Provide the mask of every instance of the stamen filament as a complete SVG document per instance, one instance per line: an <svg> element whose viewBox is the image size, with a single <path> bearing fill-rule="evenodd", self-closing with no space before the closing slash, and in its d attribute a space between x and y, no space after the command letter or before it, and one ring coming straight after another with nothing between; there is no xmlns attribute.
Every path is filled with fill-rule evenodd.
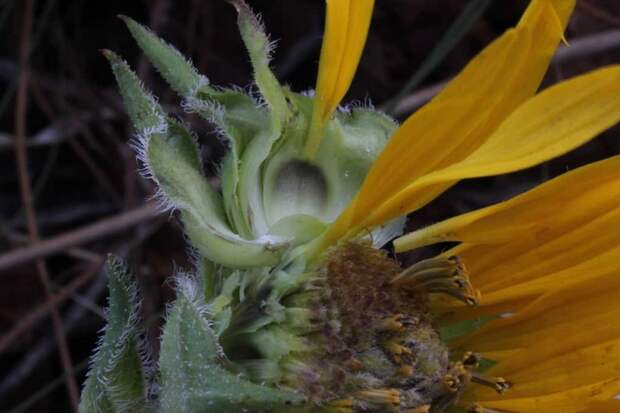
<svg viewBox="0 0 620 413"><path fill-rule="evenodd" d="M402 365L397 369L397 373L401 378L405 378L405 379L410 377L413 376L414 370L413 366L409 365Z"/></svg>
<svg viewBox="0 0 620 413"><path fill-rule="evenodd" d="M424 291L428 293L444 293L454 297L462 301L471 306L476 306L479 301L479 291L473 288L469 279L466 268L458 257L454 256L449 258L443 257L436 257L429 259L423 260L411 266L400 273L391 280L389 284L416 291Z"/></svg>
<svg viewBox="0 0 620 413"><path fill-rule="evenodd" d="M505 393L511 386L510 382L509 382L503 378L499 377L495 378L496 377L487 377L478 373L473 372L472 377L472 381L479 384L495 389L499 394Z"/></svg>
<svg viewBox="0 0 620 413"><path fill-rule="evenodd" d="M379 326L379 330L389 332L401 332L405 331L407 327L415 324L413 319L409 316L401 314L396 314L383 320Z"/></svg>
<svg viewBox="0 0 620 413"><path fill-rule="evenodd" d="M478 367L481 359L480 355L478 353L470 352L466 352L463 357L462 360L463 365L468 369L472 370Z"/></svg>
<svg viewBox="0 0 620 413"><path fill-rule="evenodd" d="M362 400L375 404L379 405L400 406L400 391L395 389L372 389L358 392L357 397Z"/></svg>
<svg viewBox="0 0 620 413"><path fill-rule="evenodd" d="M438 293L444 293L453 297L465 303L470 306L477 306L480 298L480 294L478 290L474 290L470 293L465 292L460 290L447 288L445 289L436 289L431 292Z"/></svg>
<svg viewBox="0 0 620 413"><path fill-rule="evenodd" d="M329 402L329 406L332 407L344 407L348 408L353 407L355 401L351 398L345 398L347 399L342 399L336 400Z"/></svg>
<svg viewBox="0 0 620 413"><path fill-rule="evenodd" d="M393 354L398 355L406 354L410 355L413 353L409 349L396 342L392 341L390 341L385 344L385 348L390 352Z"/></svg>
<svg viewBox="0 0 620 413"><path fill-rule="evenodd" d="M425 405L412 409L405 410L404 413L430 413L431 409L431 405L427 404L428 405Z"/></svg>
<svg viewBox="0 0 620 413"><path fill-rule="evenodd" d="M439 257L435 257L429 259L423 260L409 267L392 279L390 283L395 285L412 284L425 281L425 280L452 276L460 272L460 268L462 268L459 261L454 257L449 258Z"/></svg>

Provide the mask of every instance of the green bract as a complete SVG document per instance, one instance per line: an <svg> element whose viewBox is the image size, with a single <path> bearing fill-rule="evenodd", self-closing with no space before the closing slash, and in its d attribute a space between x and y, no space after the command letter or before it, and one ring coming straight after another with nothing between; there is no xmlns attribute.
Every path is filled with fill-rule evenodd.
<svg viewBox="0 0 620 413"><path fill-rule="evenodd" d="M279 84L269 67L269 42L258 21L244 4L236 3L242 37L249 51L261 100L257 101L241 91L211 87L204 76L199 75L181 54L131 19L125 18L130 31L158 70L180 96L184 110L196 113L216 125L230 149L220 168L221 193L211 187L204 175L195 138L183 125L168 116L142 86L125 63L110 52L106 52L118 81L132 120L138 132L137 148L147 174L156 181L161 192L162 205L180 210L185 227L193 245L210 261L232 268L247 268L277 265L291 247L305 243L323 231L326 224L332 221L356 193L373 161L396 126L394 122L382 114L362 108L339 112L326 128L326 136L317 156L311 160L303 157L303 148L311 118L312 98L292 92Z"/></svg>
<svg viewBox="0 0 620 413"><path fill-rule="evenodd" d="M213 187L205 175L196 136L180 121L166 113L123 60L111 51L103 51L111 65L136 132L135 146L145 174L158 185L157 197L163 209L176 209L198 257L195 275L179 277L177 299L166 316L159 361L159 374L149 379L138 356L134 288L117 261L110 265L111 300L109 326L95 359L83 395L81 412L113 412L149 410L169 412L293 411L315 411L295 379L305 368L303 360L321 349L307 337L322 328L324 322L312 307L323 279L305 266L304 247L322 233L356 194L370 166L397 125L385 115L365 108L341 109L327 125L318 154L310 160L302 154L310 125L313 97L293 92L280 84L269 68L270 43L260 23L243 2L235 1L241 35L249 53L259 98L231 89L213 87L179 52L130 18L123 17L130 31L151 62L180 97L183 110L197 114L217 127L229 150L219 169L220 188ZM370 234L375 244L382 244L402 230L402 219Z"/></svg>

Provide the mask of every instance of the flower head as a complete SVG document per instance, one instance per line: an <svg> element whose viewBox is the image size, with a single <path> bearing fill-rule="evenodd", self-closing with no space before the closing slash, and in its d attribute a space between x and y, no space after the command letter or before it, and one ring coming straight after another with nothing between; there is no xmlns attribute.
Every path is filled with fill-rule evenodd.
<svg viewBox="0 0 620 413"><path fill-rule="evenodd" d="M260 23L243 1L235 0L241 33L249 52L263 105L240 92L212 87L179 53L130 19L128 28L166 79L184 99L184 106L214 122L230 144L230 153L222 164L220 192L206 182L193 137L182 124L167 116L126 65L111 52L107 52L139 135L138 147L148 175L157 182L166 205L179 210L198 260L196 277L184 277L164 328L158 387L162 409L173 411L179 404L203 411L254 410L347 413L364 412L443 413L459 406L473 413L616 412L620 384L620 309L618 257L620 213L620 156L574 170L505 202L447 220L402 236L403 216L424 206L461 179L497 175L523 169L564 154L620 121L620 66L609 66L537 91L574 8L574 0L532 0L517 26L490 44L433 100L399 126L384 115L367 109L339 110L362 53L374 5L373 0L329 0L315 97L300 95L280 85L269 68L269 42ZM459 243L448 251L404 268L379 247L400 235L394 242L397 253L445 241Z"/></svg>

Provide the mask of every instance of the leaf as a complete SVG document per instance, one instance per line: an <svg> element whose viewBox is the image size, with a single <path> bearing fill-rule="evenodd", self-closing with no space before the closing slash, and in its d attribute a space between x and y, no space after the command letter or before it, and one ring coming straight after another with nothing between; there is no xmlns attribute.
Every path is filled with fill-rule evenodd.
<svg viewBox="0 0 620 413"><path fill-rule="evenodd" d="M161 409L162 413L191 412L225 413L247 409L251 411L270 411L303 401L302 397L291 391L255 384L223 368L224 357L206 315L204 304L197 298L199 293L192 284L179 287L179 295L167 318L163 333L160 358L161 378Z"/></svg>
<svg viewBox="0 0 620 413"><path fill-rule="evenodd" d="M139 346L140 341L138 337L141 332L137 324L139 309L136 285L131 279L122 262L113 257L109 257L107 265L110 294L108 312L108 322L104 330L104 334L101 338L96 352L92 359L91 365L82 394L81 402L79 408L79 413L102 412L108 413L129 411L136 412L144 412L147 395L144 367Z"/></svg>

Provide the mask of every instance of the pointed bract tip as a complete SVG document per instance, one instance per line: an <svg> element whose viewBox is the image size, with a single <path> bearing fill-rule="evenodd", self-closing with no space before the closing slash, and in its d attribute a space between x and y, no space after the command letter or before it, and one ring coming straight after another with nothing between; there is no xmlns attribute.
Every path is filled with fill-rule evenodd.
<svg viewBox="0 0 620 413"><path fill-rule="evenodd" d="M112 51L108 49L102 48L104 49L99 49L100 53L107 59L112 62L117 61L120 59L118 55Z"/></svg>
<svg viewBox="0 0 620 413"><path fill-rule="evenodd" d="M248 7L244 0L225 0L230 4L236 9L238 13L240 13L242 8L248 8Z"/></svg>
<svg viewBox="0 0 620 413"><path fill-rule="evenodd" d="M118 14L117 17L122 20L125 24L130 30L130 31L134 30L132 28L138 27L142 27L142 25L132 18L128 16L120 14Z"/></svg>
<svg viewBox="0 0 620 413"><path fill-rule="evenodd" d="M122 20L126 23L129 23L130 21L134 21L133 19L125 15L121 14L117 14L117 17Z"/></svg>

